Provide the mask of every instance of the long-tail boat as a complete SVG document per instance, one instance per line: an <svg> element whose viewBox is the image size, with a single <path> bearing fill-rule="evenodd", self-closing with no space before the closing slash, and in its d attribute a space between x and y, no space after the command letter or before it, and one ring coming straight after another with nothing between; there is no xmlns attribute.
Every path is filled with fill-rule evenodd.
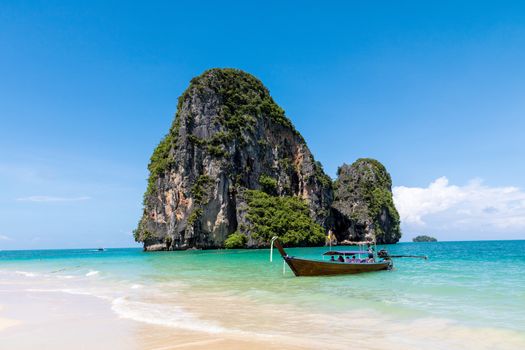
<svg viewBox="0 0 525 350"><path fill-rule="evenodd" d="M345 251L328 251L322 255L332 256L337 255L345 257L348 256L359 256L364 255L369 259L359 259L353 262L327 261L305 259L289 256L284 249L277 236L271 239L271 250L273 254L273 246L275 245L284 260L296 276L312 276L333 275L352 274L384 270L388 270L393 267L393 263L388 254L383 254L380 257L371 250ZM369 254L373 254L373 257L369 257Z"/></svg>

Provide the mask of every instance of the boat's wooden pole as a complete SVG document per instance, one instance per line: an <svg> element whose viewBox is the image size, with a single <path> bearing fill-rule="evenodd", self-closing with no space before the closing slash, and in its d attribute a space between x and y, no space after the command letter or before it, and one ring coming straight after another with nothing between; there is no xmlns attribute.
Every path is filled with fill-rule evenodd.
<svg viewBox="0 0 525 350"><path fill-rule="evenodd" d="M277 236L276 236L272 238L272 243L278 250L283 258L286 257L287 257L287 255L279 240Z"/></svg>

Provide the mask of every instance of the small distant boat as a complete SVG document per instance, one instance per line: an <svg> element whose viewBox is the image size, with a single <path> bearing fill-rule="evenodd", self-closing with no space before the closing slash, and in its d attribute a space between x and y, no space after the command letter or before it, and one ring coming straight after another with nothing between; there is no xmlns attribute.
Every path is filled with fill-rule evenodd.
<svg viewBox="0 0 525 350"><path fill-rule="evenodd" d="M271 249L273 254L273 244L277 248L284 260L296 276L312 276L335 275L352 274L385 270L389 270L393 268L393 263L386 251L382 250L383 254L381 255L364 250L350 251L329 251L323 254L325 256L358 256L360 257L364 255L365 259L359 259L359 262L350 262L328 261L315 260L299 258L288 255L282 246L278 238L274 237L271 242ZM369 254L373 254L374 257L367 263ZM369 244L365 242L361 245Z"/></svg>
<svg viewBox="0 0 525 350"><path fill-rule="evenodd" d="M95 250L100 251L105 251L105 248L98 248Z"/></svg>

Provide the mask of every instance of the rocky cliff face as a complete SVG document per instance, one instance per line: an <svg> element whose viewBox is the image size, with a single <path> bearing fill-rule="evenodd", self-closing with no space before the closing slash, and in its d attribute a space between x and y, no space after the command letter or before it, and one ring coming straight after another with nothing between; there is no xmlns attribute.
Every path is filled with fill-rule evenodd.
<svg viewBox="0 0 525 350"><path fill-rule="evenodd" d="M359 159L351 165L345 164L338 169L338 177L334 185L334 201L332 205L332 217L335 234L339 242L350 241L376 240L378 244L397 243L401 236L399 215L394 205L391 190L392 182L389 174L381 163L372 159Z"/></svg>
<svg viewBox="0 0 525 350"><path fill-rule="evenodd" d="M275 196L298 196L306 202L311 218L323 226L329 216L333 193L331 181L324 173L320 164L315 161L305 142L259 80L247 73L233 69L211 69L191 81L190 85L179 99L176 116L169 132L154 151L149 165L150 175L147 191L144 196L144 213L135 232L135 240L143 242L146 250L155 250L222 247L228 235L246 226L246 201L243 193L248 189L263 189ZM257 246L262 242L248 241L248 245Z"/></svg>

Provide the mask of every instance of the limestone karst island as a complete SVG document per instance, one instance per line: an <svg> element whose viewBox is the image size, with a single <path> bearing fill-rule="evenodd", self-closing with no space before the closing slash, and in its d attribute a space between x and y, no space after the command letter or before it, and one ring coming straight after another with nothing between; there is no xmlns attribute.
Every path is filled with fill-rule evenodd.
<svg viewBox="0 0 525 350"><path fill-rule="evenodd" d="M272 97L262 82L252 75L237 69L216 69L208 70L191 80L188 88L179 98L176 114L170 129L154 151L148 166L150 173L143 203L144 211L134 235L136 241L143 242L145 250L173 250L193 248L243 248L268 247L272 236L278 235L284 244L290 246L315 246L325 244L327 231L331 229L338 242L375 241L379 244L397 243L401 236L399 215L394 205L391 191L392 183L389 173L378 160L361 158L350 165L342 164L334 181L326 175L321 164L310 151L304 139Z"/></svg>

